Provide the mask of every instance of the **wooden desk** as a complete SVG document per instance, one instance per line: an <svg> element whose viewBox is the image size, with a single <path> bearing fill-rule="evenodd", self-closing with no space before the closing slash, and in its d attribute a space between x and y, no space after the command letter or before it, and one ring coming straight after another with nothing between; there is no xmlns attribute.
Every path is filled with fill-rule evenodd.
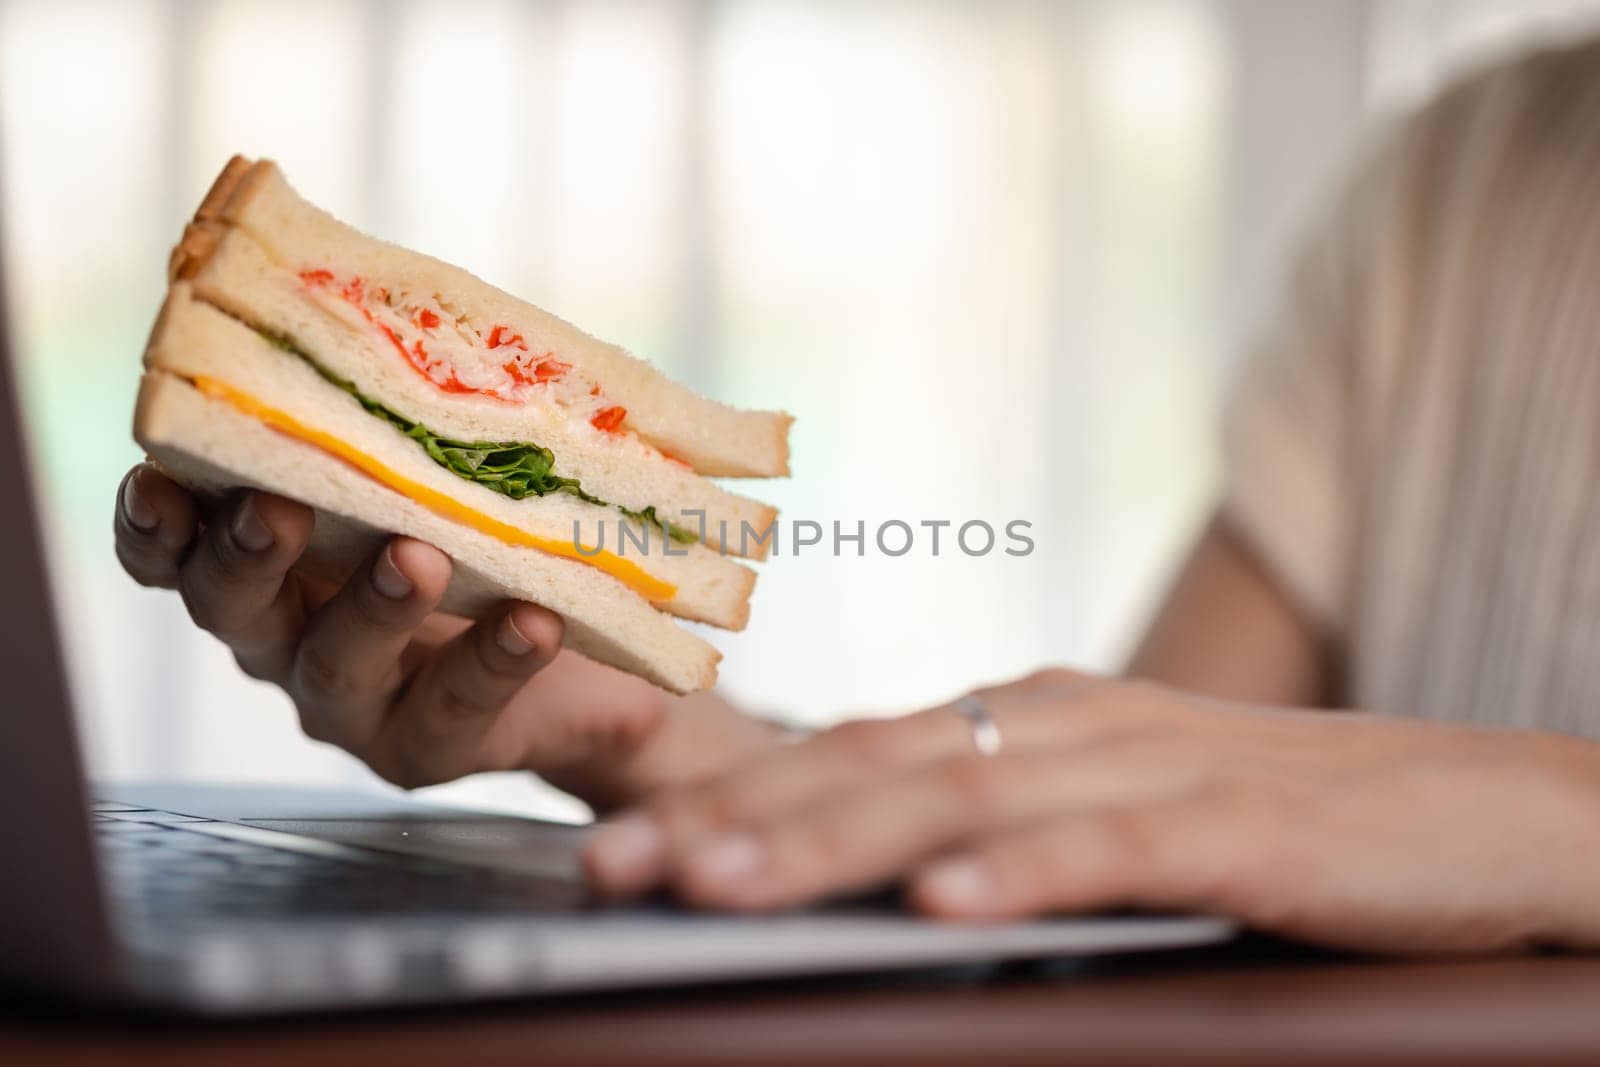
<svg viewBox="0 0 1600 1067"><path fill-rule="evenodd" d="M467 1064L917 1064L1001 1065L1115 1060L1214 1063L1396 1061L1526 1063L1600 1061L1600 958L1546 957L1464 962L1384 963L1330 959L1257 946L1091 968L1082 974L1002 975L985 981L817 982L522 1003L455 1011L202 1027L13 1016L0 1022L0 1064L319 1064L451 1067Z"/></svg>

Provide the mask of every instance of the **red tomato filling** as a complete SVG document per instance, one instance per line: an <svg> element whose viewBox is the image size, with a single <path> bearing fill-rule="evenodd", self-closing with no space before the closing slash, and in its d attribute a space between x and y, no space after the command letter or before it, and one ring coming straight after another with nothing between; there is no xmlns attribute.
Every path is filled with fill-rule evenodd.
<svg viewBox="0 0 1600 1067"><path fill-rule="evenodd" d="M590 421L595 428L605 432L612 433L617 432L627 413L624 407L614 405L603 409L592 417Z"/></svg>
<svg viewBox="0 0 1600 1067"><path fill-rule="evenodd" d="M394 328L378 319L367 305L364 280L355 276L336 290L336 295L358 311L367 322L380 331L411 368L446 393L488 396L500 400L514 400L506 394L506 387L475 387L462 382L447 359L434 358L420 337L409 346ZM532 357L523 336L504 324L493 325L486 337L474 329L471 333L488 350L507 348L516 352L499 367L517 387L559 382L573 369L571 364L556 359L551 351ZM628 411L618 404L603 407L589 419L591 425L604 433L619 433ZM308 289L332 289L338 282L332 270L310 269L299 272L299 278ZM419 330L432 331L441 325L441 316L431 308L417 308L410 316L410 324ZM389 301L388 290L380 289L374 292L386 305ZM598 384L589 389L590 397L602 397ZM682 464L682 460L668 456L671 461Z"/></svg>

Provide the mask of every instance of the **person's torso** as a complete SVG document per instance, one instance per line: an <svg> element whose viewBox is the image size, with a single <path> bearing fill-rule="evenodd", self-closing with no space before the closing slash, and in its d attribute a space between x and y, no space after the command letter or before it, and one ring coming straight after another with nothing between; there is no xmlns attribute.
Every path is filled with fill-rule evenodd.
<svg viewBox="0 0 1600 1067"><path fill-rule="evenodd" d="M1357 540L1348 646L1350 696L1363 707L1463 721L1600 733L1600 46L1490 81L1440 122L1434 157L1410 177L1413 193L1370 283L1360 378L1365 493Z"/></svg>

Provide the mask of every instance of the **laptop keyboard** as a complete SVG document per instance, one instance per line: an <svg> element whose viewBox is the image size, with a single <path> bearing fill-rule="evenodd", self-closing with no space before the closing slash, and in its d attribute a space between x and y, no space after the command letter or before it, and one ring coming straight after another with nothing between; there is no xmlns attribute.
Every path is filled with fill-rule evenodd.
<svg viewBox="0 0 1600 1067"><path fill-rule="evenodd" d="M125 917L162 926L207 925L234 919L377 917L388 915L493 915L570 911L583 905L582 888L568 883L480 867L359 849L175 813L97 802L93 816L107 881L114 902Z"/></svg>

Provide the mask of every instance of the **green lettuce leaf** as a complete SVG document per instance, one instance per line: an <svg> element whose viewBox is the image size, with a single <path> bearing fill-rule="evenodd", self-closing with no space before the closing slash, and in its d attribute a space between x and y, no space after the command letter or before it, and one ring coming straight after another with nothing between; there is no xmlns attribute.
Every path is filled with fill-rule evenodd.
<svg viewBox="0 0 1600 1067"><path fill-rule="evenodd" d="M578 480L559 476L553 472L555 459L551 450L529 442L465 442L441 436L361 393L353 383L332 374L289 340L263 333L275 345L307 362L324 379L351 395L367 412L387 422L419 444L436 462L458 475L514 499L565 492L594 505L612 507L633 520L654 525L677 542L688 544L700 540L697 534L658 518L653 504L639 512L611 504L584 491Z"/></svg>

